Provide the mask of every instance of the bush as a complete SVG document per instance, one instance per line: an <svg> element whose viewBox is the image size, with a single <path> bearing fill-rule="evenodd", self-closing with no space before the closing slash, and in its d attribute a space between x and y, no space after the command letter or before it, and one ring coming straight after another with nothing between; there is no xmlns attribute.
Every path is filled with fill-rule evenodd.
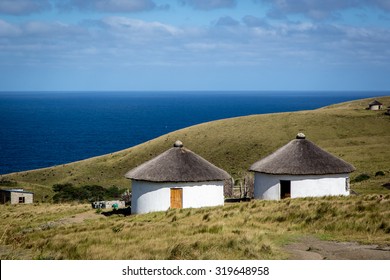
<svg viewBox="0 0 390 280"><path fill-rule="evenodd" d="M64 184L57 184L53 185L53 191L57 193L53 197L53 201L57 203L60 202L83 201L88 202L104 200L109 200L116 199L120 198L120 195L126 190L122 190L115 186L111 187L108 189L98 185L88 185L80 187L76 187L69 183Z"/></svg>
<svg viewBox="0 0 390 280"><path fill-rule="evenodd" d="M17 186L17 182L12 180L1 179L0 181L0 185L2 186L13 187Z"/></svg>
<svg viewBox="0 0 390 280"><path fill-rule="evenodd" d="M371 177L367 174L363 174L365 173L359 175L352 181L355 182L359 182L364 181L369 179Z"/></svg>
<svg viewBox="0 0 390 280"><path fill-rule="evenodd" d="M375 177L379 176L383 176L386 174L382 171L378 171L375 173Z"/></svg>
<svg viewBox="0 0 390 280"><path fill-rule="evenodd" d="M120 225L116 225L112 227L112 231L115 233L117 233L123 230L124 226L123 224L118 224Z"/></svg>
<svg viewBox="0 0 390 280"><path fill-rule="evenodd" d="M123 193L125 191L120 189L116 186L113 186L107 189L106 190L106 195L112 198L119 199Z"/></svg>

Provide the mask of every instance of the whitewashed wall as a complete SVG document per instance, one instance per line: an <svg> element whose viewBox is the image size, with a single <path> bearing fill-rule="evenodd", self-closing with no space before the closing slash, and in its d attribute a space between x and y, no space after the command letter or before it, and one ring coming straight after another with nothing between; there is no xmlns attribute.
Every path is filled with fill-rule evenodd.
<svg viewBox="0 0 390 280"><path fill-rule="evenodd" d="M380 110L381 109L380 105L372 105L374 106L370 106L370 110Z"/></svg>
<svg viewBox="0 0 390 280"><path fill-rule="evenodd" d="M197 208L202 207L224 205L223 182L221 181L190 183L158 183L139 181L132 180L132 213L145 213L157 211L164 211L170 208L170 188L183 188L183 208Z"/></svg>
<svg viewBox="0 0 390 280"><path fill-rule="evenodd" d="M315 197L333 195L349 195L349 185L346 189L346 181L348 177L348 174L318 175L301 176L285 175L274 175L259 173L255 172L254 193L255 198L269 200L280 200L280 180L291 180L291 198L306 197Z"/></svg>
<svg viewBox="0 0 390 280"><path fill-rule="evenodd" d="M11 198L10 203L13 204L19 204L19 197L24 197L25 199L25 204L29 204L33 203L33 194L29 193L17 192L11 192Z"/></svg>

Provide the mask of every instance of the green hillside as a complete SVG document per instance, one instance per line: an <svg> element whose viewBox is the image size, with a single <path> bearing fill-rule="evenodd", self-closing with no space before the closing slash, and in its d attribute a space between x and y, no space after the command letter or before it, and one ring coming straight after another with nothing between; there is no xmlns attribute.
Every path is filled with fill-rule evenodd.
<svg viewBox="0 0 390 280"><path fill-rule="evenodd" d="M9 174L0 176L0 180L4 187L16 181L16 186L25 188L34 191L38 200L52 196L51 188L53 184L64 183L71 183L78 186L95 184L109 187L114 185L120 187L128 187L131 183L123 177L127 171L161 153L172 146L175 140L180 139L186 147L218 166L226 170L236 179L242 178L251 164L292 140L299 131L306 134L307 138L326 150L353 164L358 169L351 176L352 180L359 175L365 173L371 177L367 180L357 183L352 183L352 189L360 193L386 193L390 191L380 185L390 181L390 116L384 114L384 110L380 111L369 111L364 109L373 98L334 105L316 110L284 113L256 115L220 120L201 124L176 131L122 151L81 161L43 169ZM390 96L376 98L386 106L390 106ZM382 171L381 176L374 176L378 171Z"/></svg>

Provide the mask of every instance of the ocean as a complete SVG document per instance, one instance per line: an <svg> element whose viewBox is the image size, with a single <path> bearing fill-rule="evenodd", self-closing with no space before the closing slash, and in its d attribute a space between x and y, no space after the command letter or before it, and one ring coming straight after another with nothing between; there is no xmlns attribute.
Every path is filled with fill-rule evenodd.
<svg viewBox="0 0 390 280"><path fill-rule="evenodd" d="M356 99L386 95L385 92L269 92L262 91L258 92L235 91L227 92L177 92L0 92L0 174L34 169L67 163L117 151L139 144L175 130L201 123L214 120L247 115L315 109L332 104Z"/></svg>

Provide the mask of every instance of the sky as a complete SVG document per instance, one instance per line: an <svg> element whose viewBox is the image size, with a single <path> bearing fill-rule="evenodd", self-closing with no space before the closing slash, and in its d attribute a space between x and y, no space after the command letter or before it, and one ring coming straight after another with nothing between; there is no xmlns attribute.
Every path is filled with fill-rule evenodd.
<svg viewBox="0 0 390 280"><path fill-rule="evenodd" d="M320 90L385 91L390 90L390 0L208 0L41 0L0 0L0 91L108 91L230 90Z"/></svg>

